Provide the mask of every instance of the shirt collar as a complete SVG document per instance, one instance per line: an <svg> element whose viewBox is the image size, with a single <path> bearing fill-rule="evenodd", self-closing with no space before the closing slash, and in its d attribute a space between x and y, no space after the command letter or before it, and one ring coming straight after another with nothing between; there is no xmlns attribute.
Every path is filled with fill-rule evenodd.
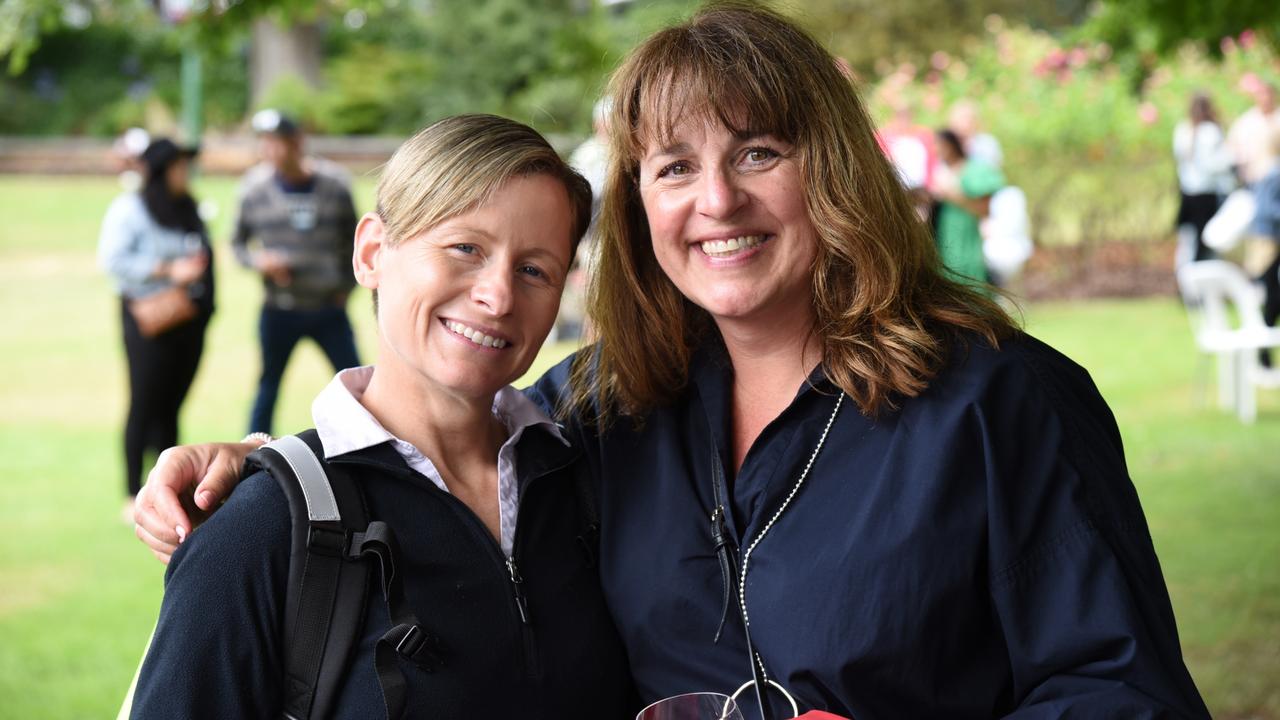
<svg viewBox="0 0 1280 720"><path fill-rule="evenodd" d="M373 365L341 370L312 402L312 416L326 459L397 440L359 401L373 376ZM502 422L513 439L517 439L529 427L540 426L565 445L570 445L560 428L534 403L514 388L507 385L496 394L493 405L493 415Z"/></svg>
<svg viewBox="0 0 1280 720"><path fill-rule="evenodd" d="M693 350L690 363L689 380L703 392L714 395L727 394L730 390L730 384L733 373L733 368L721 336L717 330L707 334L704 338ZM797 390L792 402L812 390L830 391L836 387L829 380L823 363L818 363Z"/></svg>

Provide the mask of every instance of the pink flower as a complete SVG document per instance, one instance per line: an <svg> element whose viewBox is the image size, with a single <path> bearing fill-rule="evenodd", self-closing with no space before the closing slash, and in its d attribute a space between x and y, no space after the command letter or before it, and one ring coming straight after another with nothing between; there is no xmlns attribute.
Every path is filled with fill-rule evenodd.
<svg viewBox="0 0 1280 720"><path fill-rule="evenodd" d="M1082 67L1088 62L1088 54L1083 47L1075 47L1069 52L1068 61L1071 67L1078 68Z"/></svg>
<svg viewBox="0 0 1280 720"><path fill-rule="evenodd" d="M939 71L945 71L951 62L950 56L945 51L937 51L932 54L930 61L933 68Z"/></svg>
<svg viewBox="0 0 1280 720"><path fill-rule="evenodd" d="M1238 84L1238 89L1247 94L1254 94L1263 84L1258 75L1252 72L1246 72L1241 77Z"/></svg>
<svg viewBox="0 0 1280 720"><path fill-rule="evenodd" d="M1235 50L1236 46L1234 39L1231 37L1223 37L1220 42L1220 48L1223 54L1229 54Z"/></svg>
<svg viewBox="0 0 1280 720"><path fill-rule="evenodd" d="M1239 34L1238 39L1240 47L1247 51L1252 49L1256 42L1256 37L1254 31L1250 29L1246 29Z"/></svg>
<svg viewBox="0 0 1280 720"><path fill-rule="evenodd" d="M1141 104L1138 109L1139 120L1145 125L1150 126L1154 125L1159 119L1159 110L1154 104L1148 101Z"/></svg>

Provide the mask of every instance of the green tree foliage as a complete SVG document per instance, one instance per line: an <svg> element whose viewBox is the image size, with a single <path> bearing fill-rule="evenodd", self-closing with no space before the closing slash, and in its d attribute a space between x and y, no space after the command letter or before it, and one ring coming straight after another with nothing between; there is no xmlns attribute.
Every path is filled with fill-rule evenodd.
<svg viewBox="0 0 1280 720"><path fill-rule="evenodd" d="M550 133L586 134L590 126L590 108L602 90L605 77L632 45L655 28L689 12L693 4L685 0L652 1L619 14L580 0L438 0L425 7L406 2L368 7L360 23L331 22L327 33L323 89L309 94L295 86L271 95L271 100L305 117L312 126L337 134L408 133L437 118L463 112L491 112L518 118Z"/></svg>
<svg viewBox="0 0 1280 720"><path fill-rule="evenodd" d="M1227 47L1221 39L1251 33L1274 46L1280 38L1280 1L1268 0L1103 0L1085 30L1091 35L1108 43L1122 53L1150 53L1167 55L1188 42L1199 46L1215 57L1220 58Z"/></svg>
<svg viewBox="0 0 1280 720"><path fill-rule="evenodd" d="M140 125L167 132L180 101L179 64L179 39L153 15L140 15L130 24L97 21L82 28L62 27L43 36L41 44L24 61L26 70L16 77L0 76L0 134L79 135L113 135L128 127ZM217 127L237 123L247 109L247 82L244 58L235 50L210 49L204 72L207 122Z"/></svg>
<svg viewBox="0 0 1280 720"><path fill-rule="evenodd" d="M1061 29L1081 21L1086 14L1087 0L972 0L965 2L950 0L913 0L909 2L886 2L882 0L810 0L794 8L793 14L823 41L836 54L845 58L860 75L866 76L890 61L924 61L937 51L954 54L964 49L967 41L984 35L984 21L993 14L1016 19L1033 27L1045 29Z"/></svg>
<svg viewBox="0 0 1280 720"><path fill-rule="evenodd" d="M102 21L128 26L153 19L149 5L142 0L4 0L0 4L0 59L6 60L10 74L17 75L26 69L28 60L37 49L45 36L62 31L87 28L92 23Z"/></svg>

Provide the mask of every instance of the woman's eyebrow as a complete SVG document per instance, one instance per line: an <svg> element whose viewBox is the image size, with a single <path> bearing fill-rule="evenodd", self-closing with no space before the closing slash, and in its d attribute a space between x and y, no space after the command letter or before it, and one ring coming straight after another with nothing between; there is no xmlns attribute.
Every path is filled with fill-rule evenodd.
<svg viewBox="0 0 1280 720"><path fill-rule="evenodd" d="M671 156L686 154L691 151L691 146L685 142L679 142L659 148L648 154L644 160L651 160L658 157Z"/></svg>
<svg viewBox="0 0 1280 720"><path fill-rule="evenodd" d="M466 224L460 224L451 226L446 228L442 228L440 234L445 237L450 237L458 235L478 235L490 239L494 237L492 233L485 229L480 227Z"/></svg>

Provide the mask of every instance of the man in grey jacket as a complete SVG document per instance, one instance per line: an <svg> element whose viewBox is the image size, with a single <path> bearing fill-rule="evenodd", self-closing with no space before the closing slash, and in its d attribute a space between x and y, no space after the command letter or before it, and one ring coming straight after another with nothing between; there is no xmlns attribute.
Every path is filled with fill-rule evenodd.
<svg viewBox="0 0 1280 720"><path fill-rule="evenodd" d="M262 371L249 425L250 432L270 432L280 382L293 348L304 337L310 337L320 346L336 370L359 365L352 328L344 308L355 281L350 266L357 215L345 178L327 166L304 156L302 131L294 121L274 110L264 110L253 116L253 129L258 133L263 164L249 170L242 182L239 207L232 243L238 262L261 273L265 292L259 325Z"/></svg>

